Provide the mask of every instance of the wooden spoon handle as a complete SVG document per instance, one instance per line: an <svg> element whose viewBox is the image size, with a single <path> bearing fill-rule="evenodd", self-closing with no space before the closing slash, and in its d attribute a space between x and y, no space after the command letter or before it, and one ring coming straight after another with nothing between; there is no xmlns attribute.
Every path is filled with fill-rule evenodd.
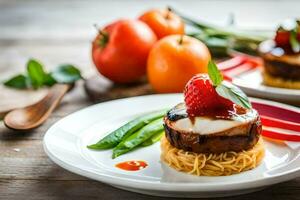
<svg viewBox="0 0 300 200"><path fill-rule="evenodd" d="M41 108L40 112L43 112L44 114L42 118L40 119L44 122L59 104L65 94L70 90L71 86L72 85L64 84L56 84L50 89L48 94L39 102L32 106L36 106L37 108Z"/></svg>
<svg viewBox="0 0 300 200"><path fill-rule="evenodd" d="M56 84L51 88L46 96L41 100L35 104L32 105L24 108L18 109L16 109L10 112L5 116L4 121L5 125L9 128L16 130L29 130L37 127L46 121L46 120L57 106L60 102L62 98L68 91L71 87L71 85L65 84Z"/></svg>

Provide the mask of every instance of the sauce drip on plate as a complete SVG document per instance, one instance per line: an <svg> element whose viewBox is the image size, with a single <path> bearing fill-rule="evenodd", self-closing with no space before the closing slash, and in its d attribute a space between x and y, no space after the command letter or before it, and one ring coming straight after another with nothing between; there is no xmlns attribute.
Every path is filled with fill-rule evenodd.
<svg viewBox="0 0 300 200"><path fill-rule="evenodd" d="M137 171L145 168L149 165L146 162L142 161L136 161L132 160L134 161L127 161L119 163L115 165L116 167L122 169L122 170L131 171Z"/></svg>

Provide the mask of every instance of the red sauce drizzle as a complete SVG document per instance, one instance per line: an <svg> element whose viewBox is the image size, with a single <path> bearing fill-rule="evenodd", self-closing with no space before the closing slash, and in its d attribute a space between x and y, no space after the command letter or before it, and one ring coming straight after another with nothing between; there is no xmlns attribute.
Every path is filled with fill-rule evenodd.
<svg viewBox="0 0 300 200"><path fill-rule="evenodd" d="M208 109L203 112L198 114L199 115L193 116L189 115L189 117L194 125L195 117L200 116L206 116L211 118L220 119L231 119L233 115L237 114L238 115L246 114L248 110L238 105L235 104L234 103L232 107L217 107L213 109Z"/></svg>
<svg viewBox="0 0 300 200"><path fill-rule="evenodd" d="M147 167L149 165L146 162L142 161L136 161L132 160L134 161L127 161L119 163L115 165L116 167L122 169L122 170L131 171L136 171L141 170Z"/></svg>

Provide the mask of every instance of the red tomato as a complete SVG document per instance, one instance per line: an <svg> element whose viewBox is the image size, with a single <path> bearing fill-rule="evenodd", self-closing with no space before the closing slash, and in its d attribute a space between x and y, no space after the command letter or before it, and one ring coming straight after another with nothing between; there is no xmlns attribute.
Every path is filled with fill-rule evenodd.
<svg viewBox="0 0 300 200"><path fill-rule="evenodd" d="M107 26L102 30L100 30L92 45L92 58L95 65L100 73L112 81L119 83L128 83L137 81L140 78L146 73L146 68L147 58L150 50L157 39L154 33L147 24L138 20L119 20Z"/></svg>

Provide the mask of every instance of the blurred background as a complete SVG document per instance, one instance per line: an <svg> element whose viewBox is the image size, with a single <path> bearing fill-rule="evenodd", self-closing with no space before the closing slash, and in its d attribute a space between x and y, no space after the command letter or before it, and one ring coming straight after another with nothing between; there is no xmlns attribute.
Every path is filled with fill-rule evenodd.
<svg viewBox="0 0 300 200"><path fill-rule="evenodd" d="M290 1L282 0L267 0L263 1L259 0L244 1L234 0L204 0L198 1L194 0L174 0L170 1L160 0L149 1L143 0L80 1L52 0L28 0L24 1L12 0L0 0L0 80L6 79L17 71L22 71L27 60L32 57L41 60L48 69L54 67L59 63L66 62L73 63L83 70L84 75L88 75L95 72L90 57L90 44L97 32L93 25L97 23L100 27L118 18L135 18L150 8L171 6L186 15L198 20L202 20L217 25L228 25L233 15L235 26L245 29L268 30L274 30L285 18L297 17L299 13L300 1L294 0Z"/></svg>

